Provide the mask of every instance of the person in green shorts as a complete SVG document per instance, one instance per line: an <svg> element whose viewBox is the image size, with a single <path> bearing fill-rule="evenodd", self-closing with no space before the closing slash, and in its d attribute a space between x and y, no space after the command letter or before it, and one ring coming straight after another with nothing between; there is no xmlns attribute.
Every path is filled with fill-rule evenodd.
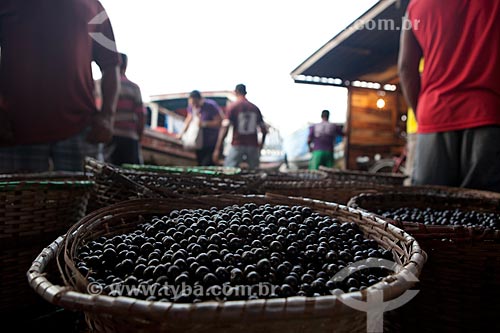
<svg viewBox="0 0 500 333"><path fill-rule="evenodd" d="M312 153L312 157L309 166L309 170L317 170L320 166L333 167L334 163L334 158L333 154L335 141L338 135L343 136L342 128L337 126L329 121L330 112L327 110L323 110L321 114L322 121L310 127L308 139L308 143L309 149Z"/></svg>

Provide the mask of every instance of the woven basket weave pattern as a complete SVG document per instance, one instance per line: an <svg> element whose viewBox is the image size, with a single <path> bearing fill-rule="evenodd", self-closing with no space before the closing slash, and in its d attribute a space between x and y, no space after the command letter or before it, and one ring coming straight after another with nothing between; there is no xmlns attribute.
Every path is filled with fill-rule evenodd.
<svg viewBox="0 0 500 333"><path fill-rule="evenodd" d="M328 178L338 181L350 181L370 183L382 185L397 185L402 186L405 179L409 177L401 174L387 173L374 173L363 171L342 170L336 169L320 166L320 170L327 173Z"/></svg>
<svg viewBox="0 0 500 333"><path fill-rule="evenodd" d="M265 182L265 190L266 192L289 196L297 196L322 200L330 202L334 202L345 205L353 197L361 193L375 193L381 191L392 191L395 187L387 185L381 185L357 182L351 181L343 182L326 179L325 180L313 181L281 181Z"/></svg>
<svg viewBox="0 0 500 333"><path fill-rule="evenodd" d="M261 193L260 187L263 181L263 176L259 174L226 175L222 174L211 175L195 174L183 172L162 172L140 171L120 168L99 162L93 159L86 159L86 171L93 174L96 185L91 197L91 211L113 204L132 199L143 198L187 198L199 195L242 194Z"/></svg>
<svg viewBox="0 0 500 333"><path fill-rule="evenodd" d="M84 216L92 184L79 174L45 174L5 175L0 176L0 297L2 301L0 307L2 311L12 310L33 304L36 300L35 295L23 279L26 269L44 246L56 237L62 234L72 225Z"/></svg>
<svg viewBox="0 0 500 333"><path fill-rule="evenodd" d="M396 225L413 235L427 252L429 257L421 278L421 292L408 308L409 312L417 312L428 318L427 322L409 320L408 329L415 331L489 331L497 324L498 307L493 305L490 301L493 292L500 290L500 230L451 226L427 226L419 223L391 221ZM362 194L352 199L348 205L367 211L375 211L379 209L401 207L433 208L440 209L458 208L468 210L500 212L500 200L498 194L471 190L436 188L420 189L410 193Z"/></svg>
<svg viewBox="0 0 500 333"><path fill-rule="evenodd" d="M236 196L221 196L187 200L136 200L112 206L89 215L71 229L64 240L60 239L44 252L33 264L28 276L31 285L39 294L51 303L86 312L88 323L98 332L188 332L192 331L213 332L228 332L240 329L249 332L328 332L332 331L360 332L365 330L366 315L345 306L334 296L312 298L296 297L286 299L222 302L224 303L208 302L196 304L177 304L142 301L123 297L91 296L85 293L87 282L76 269L73 262L77 249L84 243L100 236L125 232L134 229L138 223L137 215L148 217L160 214L166 214L172 209L223 207L246 202L310 206L315 211L357 223L366 236L377 240L384 248L392 249L396 261L404 265L406 269L418 276L425 260L425 255L411 236L382 221L364 216L357 212L332 204L316 201L275 196L252 196L248 197ZM70 289L53 285L43 277L43 267L57 256L60 268ZM383 289L385 299L393 299L412 286L397 274L378 286ZM69 291L77 289L81 292Z"/></svg>

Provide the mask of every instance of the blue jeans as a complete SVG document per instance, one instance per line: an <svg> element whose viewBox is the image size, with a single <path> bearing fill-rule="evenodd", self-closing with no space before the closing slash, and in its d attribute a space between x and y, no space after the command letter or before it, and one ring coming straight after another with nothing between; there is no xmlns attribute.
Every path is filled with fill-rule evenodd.
<svg viewBox="0 0 500 333"><path fill-rule="evenodd" d="M83 171L83 165L85 156L97 157L98 151L98 146L86 142L86 137L88 133L88 128L78 134L70 138L46 144L23 145L8 147L0 147L0 173L30 172L61 171Z"/></svg>
<svg viewBox="0 0 500 333"><path fill-rule="evenodd" d="M225 167L239 167L240 163L244 161L248 164L249 169L252 170L256 169L259 165L260 155L260 148L253 146L232 146L228 155L225 159L224 164Z"/></svg>

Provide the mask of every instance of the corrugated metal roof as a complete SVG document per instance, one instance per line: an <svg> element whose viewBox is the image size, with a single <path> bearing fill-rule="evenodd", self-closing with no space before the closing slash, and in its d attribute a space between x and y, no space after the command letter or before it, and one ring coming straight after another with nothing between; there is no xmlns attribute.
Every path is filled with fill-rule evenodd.
<svg viewBox="0 0 500 333"><path fill-rule="evenodd" d="M296 81L317 84L348 85L351 81L360 80L387 83L392 81L397 73L396 69L399 46L400 31L403 26L403 19L409 0L381 0L297 67L291 74Z"/></svg>

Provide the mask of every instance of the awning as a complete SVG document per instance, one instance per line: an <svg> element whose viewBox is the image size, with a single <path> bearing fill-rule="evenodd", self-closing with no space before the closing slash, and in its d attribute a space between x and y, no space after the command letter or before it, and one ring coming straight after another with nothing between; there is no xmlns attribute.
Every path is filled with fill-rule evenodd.
<svg viewBox="0 0 500 333"><path fill-rule="evenodd" d="M305 83L344 86L348 86L355 81L367 81L362 84L384 83L393 83L397 76L397 61L401 28L408 28L408 22L402 22L409 0L381 0L307 59L290 74L297 83Z"/></svg>

